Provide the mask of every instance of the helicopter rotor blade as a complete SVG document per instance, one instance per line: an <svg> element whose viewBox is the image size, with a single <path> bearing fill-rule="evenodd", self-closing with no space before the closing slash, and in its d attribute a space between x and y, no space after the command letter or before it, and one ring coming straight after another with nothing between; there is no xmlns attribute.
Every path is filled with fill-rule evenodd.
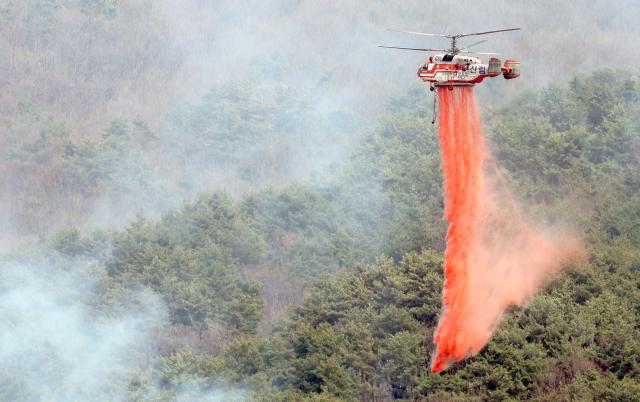
<svg viewBox="0 0 640 402"><path fill-rule="evenodd" d="M508 28L510 29L505 29L489 31L473 33L462 34L454 35L459 38L463 37L472 36L482 35L494 33L504 32L520 30L522 28Z"/></svg>
<svg viewBox="0 0 640 402"><path fill-rule="evenodd" d="M500 55L500 53L492 52L485 52L467 51L459 51L459 53L473 54L484 55Z"/></svg>
<svg viewBox="0 0 640 402"><path fill-rule="evenodd" d="M408 31L392 29L387 29L387 31L404 33L408 34L426 36L430 36L445 37L449 38L450 36L451 35L442 34L424 33L420 32Z"/></svg>
<svg viewBox="0 0 640 402"><path fill-rule="evenodd" d="M379 45L377 46L381 48L394 49L404 50L419 51L441 51L445 52L448 50L442 49L422 48L411 48L403 47L389 46Z"/></svg>
<svg viewBox="0 0 640 402"><path fill-rule="evenodd" d="M479 41L474 43L470 45L465 46L464 48L460 49L461 51L468 50L470 48L482 43L487 42L487 40L481 40Z"/></svg>

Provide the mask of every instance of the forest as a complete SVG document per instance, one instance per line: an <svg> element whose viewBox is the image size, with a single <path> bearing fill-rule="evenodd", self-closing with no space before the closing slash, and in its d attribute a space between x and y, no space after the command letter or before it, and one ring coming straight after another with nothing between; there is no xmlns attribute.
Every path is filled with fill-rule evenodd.
<svg viewBox="0 0 640 402"><path fill-rule="evenodd" d="M179 48L166 48L162 25L151 18L136 28L137 41L124 37L129 18L156 11L144 1L124 13L116 1L103 0L36 0L0 6L0 72L1 137L0 222L4 233L0 250L0 400L251 401L451 401L502 400L559 401L634 401L640 393L640 76L635 70L600 69L573 75L565 82L535 87L503 100L481 104L481 114L493 159L490 167L503 175L533 225L568 225L586 244L588 258L566 268L523 308L510 308L489 344L479 354L435 375L429 371L434 329L440 316L445 232L440 156L430 97L419 87L385 100L383 110L372 117L336 108L318 108L316 103L332 89L317 90L315 98L276 73L214 82L201 97L174 107L167 106L176 92L171 76L184 60ZM70 22L92 20L90 35L78 36L64 29ZM151 92L150 86L162 87L163 93Z"/></svg>

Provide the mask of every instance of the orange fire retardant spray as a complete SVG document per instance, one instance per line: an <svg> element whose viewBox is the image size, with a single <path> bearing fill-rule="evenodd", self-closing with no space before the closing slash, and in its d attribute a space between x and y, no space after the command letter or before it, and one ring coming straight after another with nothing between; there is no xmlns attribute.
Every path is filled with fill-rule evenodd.
<svg viewBox="0 0 640 402"><path fill-rule="evenodd" d="M436 349L431 365L432 372L442 372L449 364L477 354L488 341L506 309L511 305L522 305L555 273L562 269L570 259L574 259L583 254L580 242L573 236L563 233L532 229L523 219L515 202L504 185L498 185L497 175L487 173L488 154L480 125L472 87L454 87L453 91L442 87L438 92L439 110L439 139L442 156L442 169L444 178L445 218L450 224L447 232L444 270L443 311L434 335Z"/></svg>

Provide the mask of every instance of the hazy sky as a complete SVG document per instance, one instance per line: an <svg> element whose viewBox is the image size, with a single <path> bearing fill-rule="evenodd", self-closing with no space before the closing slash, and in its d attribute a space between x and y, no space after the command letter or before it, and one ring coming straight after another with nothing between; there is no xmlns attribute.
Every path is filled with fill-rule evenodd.
<svg viewBox="0 0 640 402"><path fill-rule="evenodd" d="M610 2L602 0L561 2L551 0L520 2L502 0L454 1L331 1L297 0L231 2L190 0L183 2L157 2L164 11L175 40L187 50L189 77L198 83L246 72L259 74L262 68L272 68L270 58L276 56L287 64L290 79L303 79L332 84L346 95L361 98L380 97L421 85L415 76L417 66L428 54L380 49L374 45L383 44L434 47L448 46L447 39L440 38L416 37L399 33L385 32L389 28L439 33L472 32L521 26L523 31L484 36L489 41L476 47L477 51L501 52L501 58L515 58L522 61L523 76L518 80L489 84L498 90L513 93L529 86L554 81L564 82L575 74L597 68L624 66L634 68L640 59L640 54L631 49L639 40L637 23L640 19L640 7L632 0ZM472 37L467 43L477 41Z"/></svg>

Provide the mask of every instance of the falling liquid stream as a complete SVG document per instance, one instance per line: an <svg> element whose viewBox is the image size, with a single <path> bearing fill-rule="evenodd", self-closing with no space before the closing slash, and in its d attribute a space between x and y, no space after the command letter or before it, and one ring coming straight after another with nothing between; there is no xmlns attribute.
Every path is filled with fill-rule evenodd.
<svg viewBox="0 0 640 402"><path fill-rule="evenodd" d="M445 202L445 218L449 223L445 256L445 282L443 292L443 313L434 335L436 350L432 360L432 372L441 372L451 364L478 353L488 341L506 309L511 305L522 305L555 273L569 261L582 255L582 246L574 236L557 231L532 229L523 219L510 193L504 185L498 186L485 167L489 155L483 137L472 87L457 87L438 91L439 113L439 141L441 147Z"/></svg>

